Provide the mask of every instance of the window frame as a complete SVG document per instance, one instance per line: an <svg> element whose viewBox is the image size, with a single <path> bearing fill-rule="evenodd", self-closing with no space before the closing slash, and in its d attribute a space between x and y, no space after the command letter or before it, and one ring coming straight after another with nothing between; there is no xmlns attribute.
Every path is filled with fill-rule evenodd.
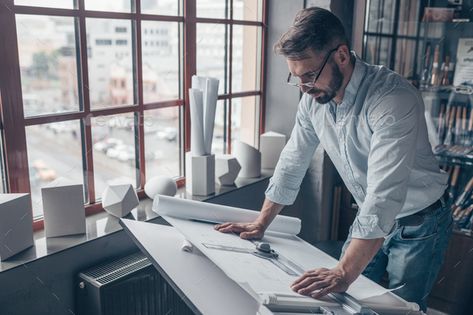
<svg viewBox="0 0 473 315"><path fill-rule="evenodd" d="M13 0L3 0L0 14L0 56L0 96L1 130L3 139L5 191L9 193L31 193L28 164L26 127L36 125L73 120L78 120L81 124L84 170L84 186L89 202L85 204L86 216L103 211L102 205L95 195L92 130L91 119L98 116L106 116L132 112L138 120L136 125L138 137L138 155L136 161L139 172L139 180L137 192L140 199L145 197L143 188L146 181L144 111L169 107L178 107L183 115L182 143L180 143L181 159L180 165L183 176L175 179L179 187L185 186L185 173L183 153L190 150L190 118L188 89L191 85L191 77L196 74L196 31L197 23L226 24L229 28L230 40L226 43L230 58L225 62L228 70L228 93L219 95L218 99L227 101L226 152L231 154L231 99L249 96L259 96L259 134L264 133L265 101L265 58L267 31L267 0L262 0L262 21L233 20L233 0L227 0L229 19L202 18L196 16L196 0L179 0L183 16L172 16L141 13L141 0L131 1L132 12L110 12L85 10L84 0L74 0L75 8L68 9L15 5ZM77 60L80 106L77 112L67 112L26 117L24 115L16 22L15 18L16 14L74 17L76 21ZM86 27L86 18L126 19L132 23L133 79L136 90L134 104L107 108L91 109L90 94L83 89L89 84L88 57ZM179 71L183 82L182 99L147 103L143 102L143 90L141 21L177 22L182 24L183 34L179 41L182 46L180 53L183 69ZM245 25L261 27L261 55L259 90L232 93L232 73L233 25ZM44 228L43 216L34 220L33 227L35 231Z"/></svg>

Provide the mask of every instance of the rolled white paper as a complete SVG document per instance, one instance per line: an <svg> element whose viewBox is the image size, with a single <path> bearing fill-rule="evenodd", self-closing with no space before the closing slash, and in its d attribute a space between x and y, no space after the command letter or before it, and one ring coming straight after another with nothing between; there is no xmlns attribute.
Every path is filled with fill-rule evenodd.
<svg viewBox="0 0 473 315"><path fill-rule="evenodd" d="M191 120L191 151L194 156L200 156L205 155L205 149L203 129L203 94L201 90L197 89L189 89L190 112Z"/></svg>
<svg viewBox="0 0 473 315"><path fill-rule="evenodd" d="M193 90L194 89L198 89L204 92L206 79L205 77L201 77L196 75L193 75L192 78L192 82L191 82Z"/></svg>
<svg viewBox="0 0 473 315"><path fill-rule="evenodd" d="M207 203L182 199L160 195L157 195L154 200L152 210L162 216L167 216L184 219L203 221L213 223L236 222L253 222L259 215L258 211ZM301 227L301 221L297 218L281 215L277 215L268 228L271 231L295 235L299 234Z"/></svg>
<svg viewBox="0 0 473 315"><path fill-rule="evenodd" d="M184 239L182 243L181 248L182 251L191 252L193 251L193 246L188 240Z"/></svg>
<svg viewBox="0 0 473 315"><path fill-rule="evenodd" d="M211 150L213 137L214 126L215 120L215 116L218 93L219 80L214 78L206 78L204 94L204 138L206 154L211 154Z"/></svg>

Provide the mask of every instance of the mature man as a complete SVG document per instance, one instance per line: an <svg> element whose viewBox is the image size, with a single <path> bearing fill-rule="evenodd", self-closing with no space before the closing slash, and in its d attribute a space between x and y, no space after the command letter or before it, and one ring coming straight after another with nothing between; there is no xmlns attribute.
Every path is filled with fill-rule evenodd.
<svg viewBox="0 0 473 315"><path fill-rule="evenodd" d="M315 7L299 11L292 26L275 45L275 51L285 57L290 71L287 82L300 88L304 93L300 101L292 134L282 153L266 193L266 197L258 219L252 223L227 223L215 226L220 232L238 232L243 239L261 238L265 230L282 208L293 203L316 147L321 144L331 159L359 206L359 211L353 223L339 263L332 269L309 270L292 284L292 289L301 294L319 298L331 292L343 292L361 273L378 282L387 270L389 277L389 288L402 287L394 292L409 301L417 302L422 310L426 311L426 300L440 268L451 231L451 216L442 199L448 176L440 170L428 140L423 101L415 88L399 75L384 67L366 64L351 51L341 22L329 11Z"/></svg>

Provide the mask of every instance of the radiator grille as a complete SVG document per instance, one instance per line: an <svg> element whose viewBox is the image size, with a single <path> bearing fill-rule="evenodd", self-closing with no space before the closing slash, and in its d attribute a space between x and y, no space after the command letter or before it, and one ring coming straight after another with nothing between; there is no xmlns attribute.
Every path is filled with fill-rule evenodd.
<svg viewBox="0 0 473 315"><path fill-rule="evenodd" d="M124 277L134 273L138 271L151 265L148 259L140 252L122 258L110 263L95 267L87 271L83 272L84 276L89 278L89 281L96 282L96 285L99 284L103 285Z"/></svg>
<svg viewBox="0 0 473 315"><path fill-rule="evenodd" d="M172 288L161 276L143 253L139 252L111 262L94 267L79 274L79 282L76 300L76 310L78 314L97 315L154 315L158 314L169 315L189 315L193 313Z"/></svg>

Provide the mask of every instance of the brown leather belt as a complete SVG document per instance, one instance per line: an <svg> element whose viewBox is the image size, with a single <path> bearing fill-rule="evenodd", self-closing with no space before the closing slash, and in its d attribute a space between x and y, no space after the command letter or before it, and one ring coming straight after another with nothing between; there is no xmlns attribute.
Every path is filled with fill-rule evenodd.
<svg viewBox="0 0 473 315"><path fill-rule="evenodd" d="M399 227L400 226L416 226L421 225L424 221L424 216L429 213L432 212L442 206L441 198L437 200L437 201L429 206L418 212L408 216L400 218L396 220Z"/></svg>

